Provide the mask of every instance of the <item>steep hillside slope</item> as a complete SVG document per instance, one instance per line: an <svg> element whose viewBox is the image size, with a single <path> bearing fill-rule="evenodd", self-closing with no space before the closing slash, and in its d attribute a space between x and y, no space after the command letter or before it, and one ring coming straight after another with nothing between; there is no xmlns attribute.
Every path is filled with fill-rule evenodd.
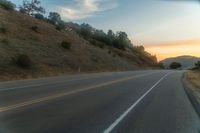
<svg viewBox="0 0 200 133"><path fill-rule="evenodd" d="M50 24L33 18L15 11L9 11L4 9L0 7L0 74L0 80L5 80L25 78L32 78L44 76L48 76L61 74L66 73L101 71L112 71L131 70L153 66L156 62L153 60L149 54L145 52L135 51L122 51L114 48L108 47L101 48L94 46L74 32L72 31L60 31L56 30L56 27ZM31 67L28 69L23 69L16 65L16 60L19 55L26 55L30 58L31 62ZM71 44L70 49L66 49L61 46L63 41Z"/></svg>
<svg viewBox="0 0 200 133"><path fill-rule="evenodd" d="M200 58L192 56L180 56L178 57L170 58L164 59L166 60L161 61L164 65L164 66L168 68L171 63L174 62L178 62L182 64L182 68L189 68L193 67L196 62L200 60Z"/></svg>

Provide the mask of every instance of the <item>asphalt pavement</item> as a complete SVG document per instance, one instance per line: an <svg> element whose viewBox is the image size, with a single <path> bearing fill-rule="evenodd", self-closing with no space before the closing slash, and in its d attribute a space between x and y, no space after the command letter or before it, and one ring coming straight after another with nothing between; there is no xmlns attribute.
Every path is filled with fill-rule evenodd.
<svg viewBox="0 0 200 133"><path fill-rule="evenodd" d="M145 71L111 72L106 73L88 74L65 76L32 80L25 80L0 83L0 133L200 133L200 121L199 117L186 94L182 82L182 76L185 71L157 70L147 70Z"/></svg>

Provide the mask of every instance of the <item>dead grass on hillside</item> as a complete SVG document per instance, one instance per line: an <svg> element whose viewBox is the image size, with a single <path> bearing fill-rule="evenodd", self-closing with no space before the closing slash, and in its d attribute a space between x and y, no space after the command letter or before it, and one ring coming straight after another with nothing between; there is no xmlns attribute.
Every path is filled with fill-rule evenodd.
<svg viewBox="0 0 200 133"><path fill-rule="evenodd" d="M100 47L103 45L99 42L96 42L96 45L93 45L88 41L81 37L73 31L58 31L55 26L43 21L38 20L24 14L14 11L8 11L0 8L0 73L0 81L7 80L33 78L61 75L71 73L79 73L79 68L82 73L92 72L115 71L120 71L133 70L145 68L151 66L151 60L146 56L139 53L135 52L122 51L117 49L105 46L106 47ZM12 59L23 54L29 56L31 60L33 65L27 70L20 68L13 63ZM70 42L70 45L64 46L66 49L63 48L62 44L63 40L65 42Z"/></svg>

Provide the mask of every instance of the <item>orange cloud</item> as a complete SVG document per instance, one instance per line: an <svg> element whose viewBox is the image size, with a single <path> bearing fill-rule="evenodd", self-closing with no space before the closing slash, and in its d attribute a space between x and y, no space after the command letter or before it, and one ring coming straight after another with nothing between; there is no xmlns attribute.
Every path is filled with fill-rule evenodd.
<svg viewBox="0 0 200 133"><path fill-rule="evenodd" d="M191 40L177 41L165 43L156 44L152 45L148 44L149 45L145 45L146 51L150 52L150 53L158 55L157 56L158 60L162 60L166 58L179 56L184 55L190 55L200 57L200 40L196 39L197 40Z"/></svg>

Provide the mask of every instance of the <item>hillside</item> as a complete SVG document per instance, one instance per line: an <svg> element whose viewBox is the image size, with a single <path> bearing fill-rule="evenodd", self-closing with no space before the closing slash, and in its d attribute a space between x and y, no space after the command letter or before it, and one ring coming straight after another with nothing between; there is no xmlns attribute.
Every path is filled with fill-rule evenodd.
<svg viewBox="0 0 200 133"><path fill-rule="evenodd" d="M0 74L0 80L6 80L26 78L32 78L57 75L69 73L86 72L116 71L132 70L146 68L155 66L156 62L149 53L135 49L129 50L122 50L108 46L101 48L94 45L89 42L72 30L63 30L61 31L57 30L55 26L43 21L35 19L27 15L19 13L20 12L10 10L6 10L0 7ZM31 67L27 69L22 68L16 65L16 59L21 55L25 55L29 57L31 61ZM70 48L65 48L61 46L62 42L70 43Z"/></svg>
<svg viewBox="0 0 200 133"><path fill-rule="evenodd" d="M196 62L200 60L200 58L192 56L181 56L177 57L171 58L164 59L166 60L161 61L167 69L171 63L174 62L178 62L182 64L182 68L189 68L193 67Z"/></svg>

